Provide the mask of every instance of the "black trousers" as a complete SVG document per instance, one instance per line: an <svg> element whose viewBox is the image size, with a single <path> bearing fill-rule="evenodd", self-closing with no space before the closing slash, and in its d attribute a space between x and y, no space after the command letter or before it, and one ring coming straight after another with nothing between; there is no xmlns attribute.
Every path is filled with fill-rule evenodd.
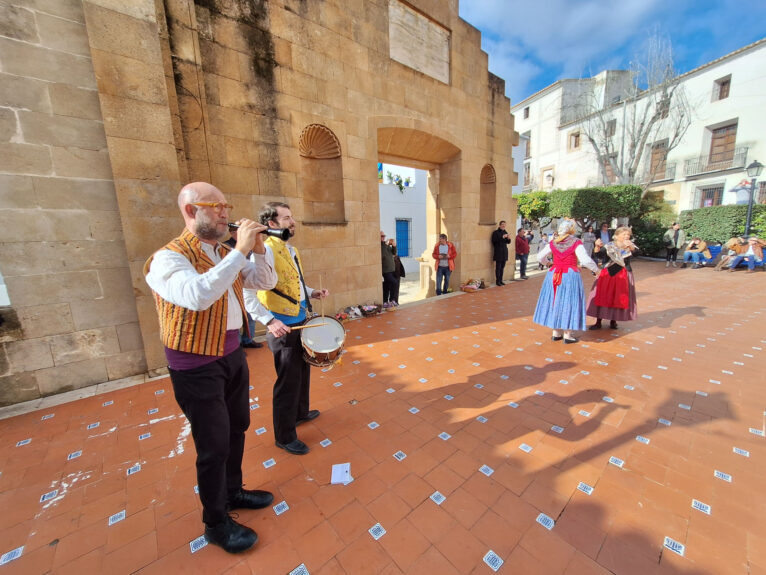
<svg viewBox="0 0 766 575"><path fill-rule="evenodd" d="M395 301L393 297L395 291L397 291L397 281L398 281L393 272L386 272L382 274L383 278L383 302Z"/></svg>
<svg viewBox="0 0 766 575"><path fill-rule="evenodd" d="M501 284L505 266L507 261L495 261L495 272L496 284Z"/></svg>
<svg viewBox="0 0 766 575"><path fill-rule="evenodd" d="M203 506L203 521L210 526L225 520L227 512L227 501L229 494L237 491L242 485L242 462L245 440L245 433L250 423L249 400L249 372L243 349L239 347L233 352L213 362L191 370L169 370L176 400L189 421L197 455L196 465L199 496Z"/></svg>
<svg viewBox="0 0 766 575"><path fill-rule="evenodd" d="M267 334L267 343L274 356L274 363L277 377L273 390L273 420L275 439L281 444L287 444L297 439L296 426L296 420L305 417L309 410L310 378L310 366L303 358L300 330L290 332L284 336L276 338L270 333Z"/></svg>
<svg viewBox="0 0 766 575"><path fill-rule="evenodd" d="M666 257L666 261L670 261L672 260L673 262L677 261L677 256L679 249L677 248L666 248L667 253Z"/></svg>

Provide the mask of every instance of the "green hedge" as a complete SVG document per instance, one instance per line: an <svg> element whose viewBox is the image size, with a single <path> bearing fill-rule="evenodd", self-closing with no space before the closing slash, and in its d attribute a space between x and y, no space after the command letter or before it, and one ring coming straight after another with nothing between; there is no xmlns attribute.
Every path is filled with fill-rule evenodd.
<svg viewBox="0 0 766 575"><path fill-rule="evenodd" d="M688 238L698 236L708 243L724 243L731 238L744 234L747 210L747 205L724 205L681 211L679 223L685 231ZM761 222L766 214L766 205L753 205L752 222ZM764 230L758 230L756 226L752 226L754 234L763 233Z"/></svg>

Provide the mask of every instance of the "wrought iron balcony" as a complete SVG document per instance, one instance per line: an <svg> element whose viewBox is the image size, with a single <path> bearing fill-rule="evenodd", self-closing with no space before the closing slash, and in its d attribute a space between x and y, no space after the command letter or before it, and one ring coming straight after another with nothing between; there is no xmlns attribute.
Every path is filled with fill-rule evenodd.
<svg viewBox="0 0 766 575"><path fill-rule="evenodd" d="M676 162L671 163L667 163L664 170L655 169L653 174L649 167L647 166L641 178L642 183L659 182L670 180L674 180L676 175Z"/></svg>
<svg viewBox="0 0 766 575"><path fill-rule="evenodd" d="M705 173L721 171L737 168L744 168L746 164L748 147L739 147L735 149L733 154L713 154L689 159L685 160L684 167L684 172L687 177Z"/></svg>

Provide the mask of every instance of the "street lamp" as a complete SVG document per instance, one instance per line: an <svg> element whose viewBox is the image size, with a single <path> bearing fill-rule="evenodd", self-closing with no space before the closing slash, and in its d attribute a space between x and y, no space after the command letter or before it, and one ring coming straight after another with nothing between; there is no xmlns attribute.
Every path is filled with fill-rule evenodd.
<svg viewBox="0 0 766 575"><path fill-rule="evenodd" d="M749 239L750 227L756 181L764 166L757 161L755 161L748 165L746 169L748 177L751 178L751 182L748 206L745 229L744 236Z"/></svg>

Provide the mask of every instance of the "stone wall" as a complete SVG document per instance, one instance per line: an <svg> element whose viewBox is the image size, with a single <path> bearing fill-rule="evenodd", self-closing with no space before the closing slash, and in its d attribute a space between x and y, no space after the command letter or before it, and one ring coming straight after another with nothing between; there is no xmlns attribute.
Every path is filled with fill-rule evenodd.
<svg viewBox="0 0 766 575"><path fill-rule="evenodd" d="M221 188L236 208L232 217L255 217L264 201L288 201L300 222L294 244L302 251L308 285L331 289L326 311L380 297L379 220L376 162L398 160L429 171L427 245L434 245L438 232L447 232L459 251L454 281L493 275L489 239L495 219L515 220L511 150L517 139L503 81L489 74L479 32L458 18L457 0L373 0L308 2L299 0L17 0L6 7L0 26L0 117L2 193L7 205L0 228L0 267L11 291L3 361L5 403L166 366L153 302L141 272L144 260L183 228L174 200L183 182L206 180ZM390 46L389 17L414 10L417 26L438 27L431 47L438 62L416 60L419 71L392 58L403 46ZM330 132L341 148L331 170L303 148L300 135L312 124ZM324 210L316 179L333 180L332 209ZM496 176L495 186L482 185L482 172L489 165ZM494 204L495 218L485 211Z"/></svg>
<svg viewBox="0 0 766 575"><path fill-rule="evenodd" d="M0 208L0 267L7 283L11 307L1 309L0 340L0 406L145 372L146 365L107 144L81 0L5 1L0 6Z"/></svg>

